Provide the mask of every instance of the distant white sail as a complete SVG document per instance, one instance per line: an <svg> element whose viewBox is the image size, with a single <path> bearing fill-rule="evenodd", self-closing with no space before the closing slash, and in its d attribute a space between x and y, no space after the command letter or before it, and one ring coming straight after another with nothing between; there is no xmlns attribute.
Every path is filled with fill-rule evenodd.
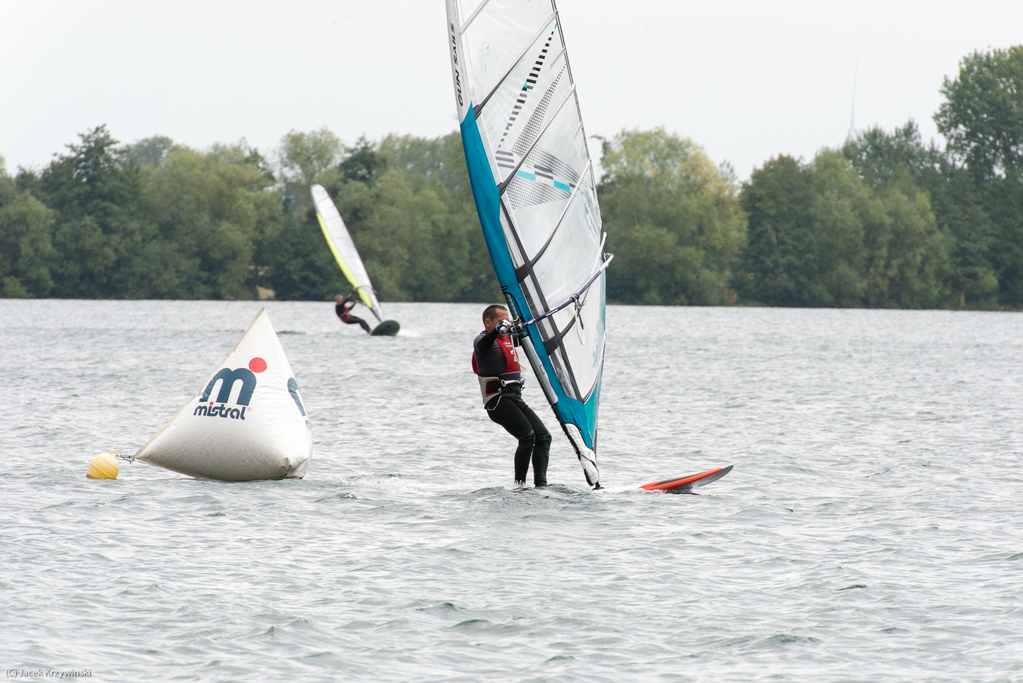
<svg viewBox="0 0 1023 683"><path fill-rule="evenodd" d="M384 321L380 305L362 261L349 232L335 205L324 188L317 184L310 187L319 223L330 248L343 273L353 287L358 289L360 298L379 321Z"/></svg>
<svg viewBox="0 0 1023 683"><path fill-rule="evenodd" d="M589 484L599 486L599 474L596 466L597 418L604 353L605 313L604 236L596 194L594 174L557 9L552 0L446 0L451 64L462 139L475 201L489 252L512 315L526 321L548 315L529 327L523 346L542 387L577 454ZM567 300L572 304L547 316Z"/></svg>
<svg viewBox="0 0 1023 683"><path fill-rule="evenodd" d="M292 478L303 478L312 452L312 439L306 410L290 365L265 310L261 309L239 342L189 402L174 417L169 423L137 452L137 459L191 476L232 481Z"/></svg>

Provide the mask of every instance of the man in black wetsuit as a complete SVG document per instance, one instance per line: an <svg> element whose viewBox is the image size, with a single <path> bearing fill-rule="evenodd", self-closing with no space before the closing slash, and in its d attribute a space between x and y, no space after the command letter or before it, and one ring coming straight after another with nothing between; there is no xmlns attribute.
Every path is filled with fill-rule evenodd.
<svg viewBox="0 0 1023 683"><path fill-rule="evenodd" d="M353 315L350 312L359 301L357 288L355 288L346 299L339 295L336 298L335 312L342 322L348 324L359 324L367 333L371 333L371 329L367 322L361 318Z"/></svg>
<svg viewBox="0 0 1023 683"><path fill-rule="evenodd" d="M526 405L521 396L522 380L517 351L509 334L511 326L508 309L499 305L492 305L485 309L483 316L484 331L474 339L473 369L478 376L484 405L491 420L499 424L518 440L514 463L516 485L523 486L532 459L534 486L545 486L551 436L535 413Z"/></svg>

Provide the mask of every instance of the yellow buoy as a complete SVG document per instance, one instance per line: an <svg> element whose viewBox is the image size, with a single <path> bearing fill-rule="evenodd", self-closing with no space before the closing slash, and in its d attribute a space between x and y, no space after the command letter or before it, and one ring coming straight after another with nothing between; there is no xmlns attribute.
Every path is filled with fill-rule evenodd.
<svg viewBox="0 0 1023 683"><path fill-rule="evenodd" d="M109 453L102 453L95 456L90 465L87 475L88 478L97 479L116 479L119 472L119 466L117 462L118 455L116 451L112 451Z"/></svg>

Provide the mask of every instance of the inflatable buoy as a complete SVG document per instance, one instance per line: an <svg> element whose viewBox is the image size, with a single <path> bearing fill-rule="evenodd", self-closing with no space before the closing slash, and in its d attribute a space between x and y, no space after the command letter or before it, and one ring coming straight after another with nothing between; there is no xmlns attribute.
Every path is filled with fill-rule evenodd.
<svg viewBox="0 0 1023 683"><path fill-rule="evenodd" d="M304 476L312 451L312 440L306 408L290 365L265 310L261 309L237 345L199 388L193 398L134 456L139 460L191 476L230 481L299 478Z"/></svg>
<svg viewBox="0 0 1023 683"><path fill-rule="evenodd" d="M118 455L116 451L112 451L109 453L102 453L95 456L91 463L87 473L87 478L94 479L116 479L119 472L119 466L117 462Z"/></svg>

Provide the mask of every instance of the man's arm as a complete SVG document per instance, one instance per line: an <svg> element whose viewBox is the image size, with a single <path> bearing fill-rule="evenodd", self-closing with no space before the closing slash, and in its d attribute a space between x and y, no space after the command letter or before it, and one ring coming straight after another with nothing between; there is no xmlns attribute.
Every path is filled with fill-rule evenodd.
<svg viewBox="0 0 1023 683"><path fill-rule="evenodd" d="M474 349L477 355L481 356L491 349L497 338L499 330L495 327L495 329L478 339L474 345Z"/></svg>

